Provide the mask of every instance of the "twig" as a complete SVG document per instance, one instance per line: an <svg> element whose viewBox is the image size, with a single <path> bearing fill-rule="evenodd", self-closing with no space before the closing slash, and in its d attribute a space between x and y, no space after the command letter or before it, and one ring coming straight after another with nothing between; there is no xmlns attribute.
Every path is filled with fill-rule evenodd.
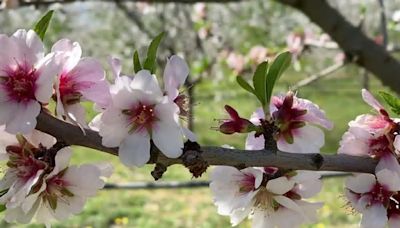
<svg viewBox="0 0 400 228"><path fill-rule="evenodd" d="M235 149L230 149L219 147L201 146L201 157L210 165L224 165L238 167L254 167L273 166L286 169L305 170L332 171L355 172L374 173L377 161L368 157L360 157L345 155L299 154L301 153L289 153L277 151L263 150L250 151ZM82 146L102 151L114 155L118 155L118 148L108 148L102 145L100 135L95 131L86 128L86 135L83 134L79 127L58 119L45 112L41 112L37 119L38 123L36 128L41 131L52 135L58 139L63 141L70 145L75 145ZM152 161L168 166L175 164L181 164L184 162L179 158L173 159L165 157L162 153L155 151L158 155L156 161Z"/></svg>
<svg viewBox="0 0 400 228"><path fill-rule="evenodd" d="M308 85L322 78L327 76L340 69L345 65L345 62L340 62L326 68L321 71L302 80L298 82L290 88L293 90L296 90L300 88L301 87Z"/></svg>

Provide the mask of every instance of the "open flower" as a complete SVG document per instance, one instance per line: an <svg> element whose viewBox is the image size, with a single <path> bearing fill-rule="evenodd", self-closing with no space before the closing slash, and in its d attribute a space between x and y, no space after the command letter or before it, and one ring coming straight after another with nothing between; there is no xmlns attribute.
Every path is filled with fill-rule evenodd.
<svg viewBox="0 0 400 228"><path fill-rule="evenodd" d="M104 186L103 178L111 175L112 169L109 165L102 165L86 164L79 166L68 166L71 155L71 150L68 146L56 152L55 161L55 165L51 172L43 175L43 182L36 183L35 187L36 189L23 199L21 203L15 207L7 208L5 218L6 222L12 222L29 223L34 217L37 222L43 223L49 226L52 220L64 220L74 214L81 212L88 198L94 196L98 190Z"/></svg>
<svg viewBox="0 0 400 228"><path fill-rule="evenodd" d="M378 167L380 169L387 168L400 174L400 166L396 159L397 153L400 149L400 138L398 138L397 129L397 123L389 117L388 113L384 108L367 90L363 89L362 92L362 96L365 102L375 109L378 113L377 115L365 114L359 116L354 120L349 122L349 130L343 135L338 152L340 154L347 154L357 156L369 156L380 160Z"/></svg>
<svg viewBox="0 0 400 228"><path fill-rule="evenodd" d="M272 116L272 120L278 128L278 131L276 137L278 149L285 152L302 153L319 153L320 149L324 144L324 134L322 130L314 125L318 125L327 129L332 129L333 125L326 117L324 112L315 104L310 101L305 99L297 98L292 92L288 92L286 96L273 96L271 100L270 109L270 115ZM246 143L247 148L255 150L264 148L264 138L253 133L250 133L247 138ZM250 121L256 125L260 125L261 121L265 120L265 116L261 108L256 110L251 117Z"/></svg>
<svg viewBox="0 0 400 228"><path fill-rule="evenodd" d="M42 104L47 104L51 98L53 82L55 77L59 71L59 66L53 53L44 56L44 46L40 39L33 30L26 31L21 29L17 31L10 37L3 34L0 35L0 119L0 125L6 124L6 131L13 134L20 133L28 133L34 129L36 125L36 118L40 112Z"/></svg>
<svg viewBox="0 0 400 228"><path fill-rule="evenodd" d="M143 166L150 158L150 139L167 157L176 158L182 154L183 142L181 128L179 125L178 118L179 109L177 105L164 96L158 84L156 77L146 70L142 70L137 72L133 79L126 76L120 76L115 79L115 84L111 86L110 90L112 99L112 104L96 119L101 123L97 124L101 136L103 145L110 147L115 147L119 146L119 156L122 163L128 166Z"/></svg>
<svg viewBox="0 0 400 228"><path fill-rule="evenodd" d="M376 171L376 176L372 174L357 174L352 177L349 177L346 182L346 195L350 204L354 209L362 214L362 219L359 225L363 228L384 228L390 219L389 226L391 228L396 228L400 221L398 217L399 213L399 201L395 198L398 198L398 192L400 189L400 180L398 174L387 169L386 169Z"/></svg>
<svg viewBox="0 0 400 228"><path fill-rule="evenodd" d="M84 107L80 103L81 101L88 100L94 102L97 107L104 108L110 103L109 85L105 77L104 71L100 63L96 60L92 58L81 58L82 52L80 45L67 39L62 39L53 45L52 52L59 53L65 57L65 61L63 61L62 69L55 84L55 88L57 104L56 110L58 116L84 126L86 126Z"/></svg>
<svg viewBox="0 0 400 228"><path fill-rule="evenodd" d="M308 203L301 198L309 198L319 192L321 186L319 176L307 172L296 174L290 177L284 176L278 176L278 169L270 169L248 168L241 170L232 167L218 166L214 170L211 176L210 188L214 196L214 201L218 208L218 213L222 215L226 215L230 216L232 225L235 226L248 216L253 215L253 227L259 228L270 227L299 227L301 223L308 222L312 222L316 220L316 210L323 205L319 203ZM314 187L309 184L316 184Z"/></svg>
<svg viewBox="0 0 400 228"><path fill-rule="evenodd" d="M43 180L41 178L48 166L45 162L38 159L35 157L40 153L40 149L29 142L23 137L19 135L19 143L16 139L1 143L5 143L6 152L8 156L7 168L3 177L0 181L0 192L5 192L0 198L0 204L4 205L8 208L14 208L20 205L21 203L28 195L31 191L34 185ZM43 137L51 137L47 135Z"/></svg>

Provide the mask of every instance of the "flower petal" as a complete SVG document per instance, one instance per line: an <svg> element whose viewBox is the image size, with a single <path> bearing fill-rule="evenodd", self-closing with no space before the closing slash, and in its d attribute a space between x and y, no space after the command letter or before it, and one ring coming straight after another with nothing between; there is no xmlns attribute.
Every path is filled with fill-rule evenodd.
<svg viewBox="0 0 400 228"><path fill-rule="evenodd" d="M300 117L300 119L308 122L313 124L317 124L327 129L331 130L333 127L333 123L327 119L327 118L324 111L319 108L319 106L310 101L309 100L295 97L295 102L294 107L307 110L306 114Z"/></svg>
<svg viewBox="0 0 400 228"><path fill-rule="evenodd" d="M117 107L122 110L132 108L132 106L136 101L135 97L134 99L134 94L132 90L129 85L132 81L131 79L126 76L122 76L115 79L115 83L114 84L110 86L110 91L113 103L114 106Z"/></svg>
<svg viewBox="0 0 400 228"><path fill-rule="evenodd" d="M384 228L388 220L387 215L387 213L385 207L381 204L374 204L367 208L361 213L363 213L362 218L360 224L360 228Z"/></svg>
<svg viewBox="0 0 400 228"><path fill-rule="evenodd" d="M249 133L246 139L245 148L247 150L260 150L264 149L264 147L265 141L263 136L255 137L255 132L250 132L252 133Z"/></svg>
<svg viewBox="0 0 400 228"><path fill-rule="evenodd" d="M168 96L173 100L177 97L179 93L178 88L183 85L186 79L189 74L189 68L187 64L183 59L176 55L173 55L172 57L168 59L164 72L163 78L164 80L165 88L167 91Z"/></svg>
<svg viewBox="0 0 400 228"><path fill-rule="evenodd" d="M129 123L124 114L122 114L120 110L111 107L104 112L101 116L101 120L99 124L99 133L102 137L102 145L109 147L118 147L128 134L130 129L129 128Z"/></svg>
<svg viewBox="0 0 400 228"><path fill-rule="evenodd" d="M15 118L15 114L19 112L16 111L19 109L19 104L14 102L15 101L7 101L5 102L0 102L0 125L8 123L14 118Z"/></svg>
<svg viewBox="0 0 400 228"><path fill-rule="evenodd" d="M370 174L355 174L355 175L348 177L345 184L346 188L347 188L356 193L365 193L370 191L376 183L376 179L374 175Z"/></svg>
<svg viewBox="0 0 400 228"><path fill-rule="evenodd" d="M39 76L36 81L36 85L35 96L37 100L43 103L48 103L50 99L53 92L53 86L55 77L59 73L61 65L60 64L61 59L61 55L55 55L52 53L47 55L35 66L38 72Z"/></svg>
<svg viewBox="0 0 400 228"><path fill-rule="evenodd" d="M274 179L268 181L266 187L269 192L280 195L284 194L289 191L294 187L295 182L291 180L288 180L288 178L284 176Z"/></svg>
<svg viewBox="0 0 400 228"><path fill-rule="evenodd" d="M278 149L285 152L300 153L319 153L321 148L324 144L325 140L324 139L324 134L322 130L314 126L306 125L306 126L296 129L292 131L294 140L292 144L288 143L283 137L280 137L277 143Z"/></svg>
<svg viewBox="0 0 400 228"><path fill-rule="evenodd" d="M157 129L153 129L152 134L152 138L154 143L161 152L170 158L177 158L182 154L183 144L181 129L177 124L173 122L159 121L157 124Z"/></svg>
<svg viewBox="0 0 400 228"><path fill-rule="evenodd" d="M119 77L121 73L122 66L121 61L120 59L116 58L110 56L108 59L109 64L111 67L112 73L113 71L113 77L114 75L113 79L115 79Z"/></svg>
<svg viewBox="0 0 400 228"><path fill-rule="evenodd" d="M71 40L67 39L61 39L54 44L51 50L53 52L63 52L63 54L66 58L64 60L62 64L62 72L60 73L66 73L72 70L78 63L80 59L82 54L82 50L78 42L72 42Z"/></svg>
<svg viewBox="0 0 400 228"><path fill-rule="evenodd" d="M18 50L13 50L18 52L20 58L16 60L22 60L25 62L22 62L28 66L32 66L44 56L44 46L42 42L35 32L33 30L29 30L27 31L23 29L18 29L10 38L15 41L18 45Z"/></svg>
<svg viewBox="0 0 400 228"><path fill-rule="evenodd" d="M163 95L158 83L157 79L155 75L151 75L149 71L147 70L142 70L138 72L137 72L134 77L131 84L130 85L131 88L135 90L140 90L157 98L160 99Z"/></svg>
<svg viewBox="0 0 400 228"><path fill-rule="evenodd" d="M19 133L26 134L31 132L36 126L37 122L36 118L39 114L41 109L41 107L39 103L35 101L31 101L28 103L19 103L14 117L11 121L6 124L6 131L13 134L17 134Z"/></svg>
<svg viewBox="0 0 400 228"><path fill-rule="evenodd" d="M398 174L398 173L395 172L388 169L384 169L377 172L376 171L376 176L379 183L387 188L387 190L394 192L396 192L400 190L400 178Z"/></svg>
<svg viewBox="0 0 400 228"><path fill-rule="evenodd" d="M144 165L149 161L150 157L150 138L148 134L143 132L139 133L134 133L126 137L121 144L119 148L119 157L121 162L125 165L129 167L134 166L140 167Z"/></svg>
<svg viewBox="0 0 400 228"><path fill-rule="evenodd" d="M379 112L382 108L384 111L384 108L374 97L368 90L364 89L361 90L363 100L372 107Z"/></svg>

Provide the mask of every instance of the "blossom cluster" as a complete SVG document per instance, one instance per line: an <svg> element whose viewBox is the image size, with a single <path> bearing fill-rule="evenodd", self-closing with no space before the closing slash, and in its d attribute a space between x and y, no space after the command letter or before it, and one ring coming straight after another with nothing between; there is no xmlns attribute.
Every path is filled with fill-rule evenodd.
<svg viewBox="0 0 400 228"><path fill-rule="evenodd" d="M44 46L38 35L32 30L27 31L20 29L11 36L0 35L0 108L0 159L6 162L6 168L0 183L0 203L5 209L4 221L11 222L28 223L34 220L47 226L54 220L63 220L82 211L84 205L88 198L96 195L96 192L104 186L104 178L111 176L112 168L109 164L95 164L69 165L69 161L72 154L71 148L63 142L58 142L50 135L34 130L37 123L36 119L40 112L49 112L48 106L52 98L56 103L55 113L58 117L83 127L87 126L85 119L85 111L80 102L87 100L94 102L99 109L104 108L109 104L111 99L104 71L98 61L92 58L81 58L82 52L80 45L67 39L62 39L54 44L50 53L46 54Z"/></svg>
<svg viewBox="0 0 400 228"><path fill-rule="evenodd" d="M319 202L313 203L305 200L321 192L322 182L318 173L309 171L301 171L280 169L276 167L251 167L240 169L224 166L216 166L212 172L210 186L219 214L230 216L232 225L236 227L247 215L253 218L253 228L278 227L298 227L303 223L311 223L317 220L316 211L324 205ZM220 130L224 134L243 133L249 133L246 142L246 150L253 150L270 149L271 145L265 142L272 139L278 149L286 152L309 153L318 153L324 142L324 133L316 125L329 129L333 127L331 122L327 119L324 112L315 104L308 100L299 98L290 90L286 95L272 97L269 112L266 116L262 108L257 109L249 120L240 117L236 110L229 106L225 107L231 118L221 123Z"/></svg>
<svg viewBox="0 0 400 228"><path fill-rule="evenodd" d="M184 84L189 72L188 64L181 58L175 55L168 59L164 72L164 88L160 87L155 75L149 69L141 69L132 76L122 75L121 60L114 58L109 59L113 74L113 82L108 82L103 68L99 61L90 57L82 57L82 50L79 44L68 39L61 39L54 44L49 53L45 53L42 41L35 31L20 29L11 36L0 34L0 125L1 141L0 154L2 159L7 161L7 168L0 182L0 204L5 206L5 221L27 223L32 220L49 225L52 220L62 220L81 211L88 197L94 196L104 185L104 178L111 175L110 165L85 164L80 166L70 166L69 162L72 152L70 147L61 140L57 141L51 136L35 130L40 112L49 112L50 102L55 102L55 116L80 127L84 133L87 128L99 131L104 147L118 147L121 162L128 166L142 166L150 160L151 142L162 153L168 157L175 158L181 156L183 148L183 138L196 142L196 136L181 124L180 119L187 119L187 97L178 90ZM88 125L83 101L93 101L95 111L100 112Z"/></svg>
<svg viewBox="0 0 400 228"><path fill-rule="evenodd" d="M375 174L355 174L347 179L345 192L350 206L363 215L360 226L364 228L371 227L377 228L384 227L388 224L392 228L400 226L400 192L400 167L398 159L400 144L398 120L391 118L385 109L367 90L363 89L362 94L364 101L372 107L377 112L375 115L367 114L360 115L354 120L349 123L349 130L343 135L338 153L359 156L371 157L379 160L378 164L375 169Z"/></svg>

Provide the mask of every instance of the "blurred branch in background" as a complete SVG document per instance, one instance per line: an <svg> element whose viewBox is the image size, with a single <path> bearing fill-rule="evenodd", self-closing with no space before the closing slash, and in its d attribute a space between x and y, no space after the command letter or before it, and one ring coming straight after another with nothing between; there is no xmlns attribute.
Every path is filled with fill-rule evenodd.
<svg viewBox="0 0 400 228"><path fill-rule="evenodd" d="M400 71L400 63L383 47L369 38L357 27L353 25L342 16L336 9L332 7L325 1L291 0L276 0L276 1L294 8L302 12L312 21L318 25L338 43L347 56L351 56L355 63L373 73L381 80L383 84L387 86L397 93L400 93L400 78L397 76Z"/></svg>
<svg viewBox="0 0 400 228"><path fill-rule="evenodd" d="M302 87L305 86L306 86L324 77L328 76L333 73L340 69L347 64L346 63L345 61L342 61L326 68L317 73L310 76L298 82L292 86L291 85L291 90L297 90Z"/></svg>

